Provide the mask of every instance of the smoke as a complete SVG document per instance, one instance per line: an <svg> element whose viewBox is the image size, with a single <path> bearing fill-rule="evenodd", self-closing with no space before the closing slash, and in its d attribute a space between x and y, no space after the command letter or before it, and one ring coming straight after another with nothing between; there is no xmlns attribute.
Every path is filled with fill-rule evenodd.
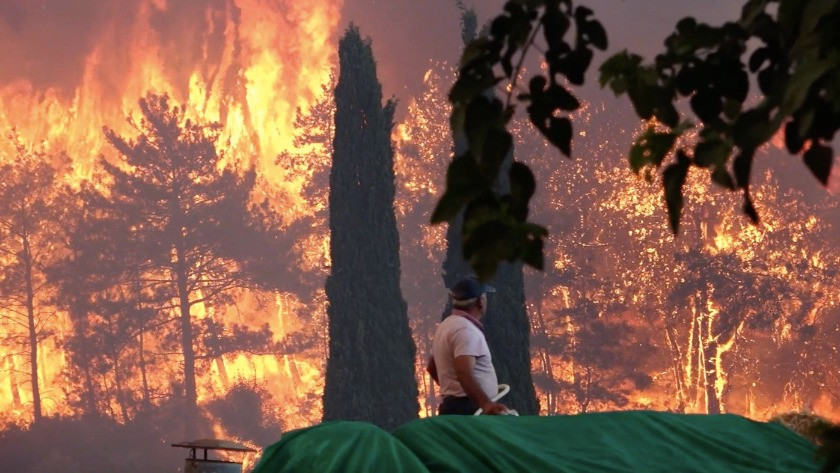
<svg viewBox="0 0 840 473"><path fill-rule="evenodd" d="M300 2L293 0L202 0L180 1L152 0L4 0L0 5L0 42L5 53L0 74L0 129L16 128L24 140L36 143L47 141L55 148L66 146L71 156L87 162L102 148L101 126L122 129L126 114L135 109L138 98L150 91L170 94L177 103L188 104L191 117L221 122L229 132L229 139L247 154L258 156L263 163L270 163L279 152L290 147L295 108L308 106L321 91L320 85L326 81L334 53L333 41L343 0Z"/></svg>
<svg viewBox="0 0 840 473"><path fill-rule="evenodd" d="M110 23L119 17L112 11L118 2L74 0L47 0L39 1L17 0L6 0L0 4L0 39L4 52L4 67L0 68L0 85L24 79L39 89L53 88L72 93L73 88L80 83L83 74L85 59L97 40L97 36ZM127 9L122 14L123 20L131 10Z"/></svg>

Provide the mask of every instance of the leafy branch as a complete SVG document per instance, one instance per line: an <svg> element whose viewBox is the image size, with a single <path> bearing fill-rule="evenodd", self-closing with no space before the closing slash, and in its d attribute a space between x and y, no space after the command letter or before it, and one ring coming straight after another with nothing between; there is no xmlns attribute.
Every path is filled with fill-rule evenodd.
<svg viewBox="0 0 840 473"><path fill-rule="evenodd" d="M464 256L481 279L492 277L499 262L520 260L540 270L543 265L543 246L547 231L543 227L528 221L528 204L536 189L536 181L530 167L516 160L508 167L505 163L512 151L513 139L507 128L519 104L524 104L531 122L546 138L567 156L571 155L572 124L567 114L580 108L580 103L564 84L581 85L594 53L593 49L607 49L606 32L598 21L591 18L592 10L582 6L575 7L570 0L511 0L504 5L504 12L492 21L489 33L470 42L462 54L458 79L449 93L452 110L450 122L455 142L466 142L466 149L455 156L447 172L446 190L432 214L432 223L450 222L463 215L462 239ZM527 92L516 95L516 101L511 100L524 64L541 30L547 46L541 57L547 67L547 73L537 72L531 76ZM492 93L492 89L503 80L508 84L505 104ZM498 183L505 171L509 189L499 189Z"/></svg>
<svg viewBox="0 0 840 473"><path fill-rule="evenodd" d="M662 184L672 232L678 233L683 205L683 190L690 167L709 169L711 181L727 189L744 193L743 211L756 223L759 217L750 192L750 177L756 152L782 128L787 151L802 155L803 162L820 182L826 186L834 162L830 144L840 123L840 0L748 0L739 19L715 28L687 17L676 24L676 31L665 40L665 51L647 65L641 56L624 51L611 57L600 68L600 83L618 95L628 95L638 117L656 122L636 139L627 155L633 172L660 168L672 156L662 173ZM464 151L458 150L447 171L446 188L431 218L432 224L463 218L462 253L482 280L492 276L500 262L520 260L541 270L546 228L528 221L529 203L537 185L531 168L517 160L509 164L513 140L507 128L519 104L524 105L532 125L567 157L571 156L572 123L568 116L581 105L565 84L582 85L595 50L607 48L607 34L588 7L574 6L571 0L508 0L502 14L493 19L489 33L470 42L462 54L458 78L448 95L452 106L450 123L455 143L466 143ZM541 57L547 71L531 75L526 92L514 96L523 64L541 30L547 47ZM696 145L682 145L679 138L696 126L699 131ZM699 123L683 118L677 105L685 98ZM504 103L491 92L501 83L507 87ZM759 94L750 95L751 79L757 83Z"/></svg>
<svg viewBox="0 0 840 473"><path fill-rule="evenodd" d="M663 174L663 185L672 231L678 233L682 204L682 188L690 166L709 169L711 181L729 190L740 190L744 197L743 211L756 223L759 218L750 194L750 176L756 152L783 127L785 144L790 153L802 153L804 163L823 185L827 185L834 154L828 145L840 125L840 51L837 47L840 24L840 1L750 0L744 5L740 19L715 28L688 17L677 23L675 32L665 40L666 50L657 56L653 64L643 64L641 56L624 51L608 59L601 67L600 85L608 86L618 95L627 94L640 118L657 120L669 129L663 132L651 127L636 140L629 153L630 165L635 172L646 166L658 168L672 151L677 157L676 162L668 165ZM699 141L691 148L673 149L679 137L695 124L681 120L676 105L682 97L687 98L692 111L700 122ZM760 99L754 107L747 106L751 76L758 84ZM754 42L759 45L744 59Z"/></svg>

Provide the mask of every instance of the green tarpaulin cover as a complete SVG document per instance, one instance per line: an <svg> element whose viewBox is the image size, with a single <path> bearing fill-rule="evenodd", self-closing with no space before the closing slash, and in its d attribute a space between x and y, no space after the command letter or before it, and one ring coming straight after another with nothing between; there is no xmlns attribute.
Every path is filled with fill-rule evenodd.
<svg viewBox="0 0 840 473"><path fill-rule="evenodd" d="M330 422L285 434L280 441L266 449L254 473L303 472L667 472L817 472L820 465L814 461L815 445L779 424L757 422L735 415L686 415L646 411L632 411L544 417L528 416L454 416L434 417L410 422L390 434L370 424L359 422Z"/></svg>

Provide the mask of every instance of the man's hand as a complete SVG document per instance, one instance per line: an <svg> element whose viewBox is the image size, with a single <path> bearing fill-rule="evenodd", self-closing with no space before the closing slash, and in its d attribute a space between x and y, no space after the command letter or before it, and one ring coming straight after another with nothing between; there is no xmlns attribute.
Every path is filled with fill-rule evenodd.
<svg viewBox="0 0 840 473"><path fill-rule="evenodd" d="M481 406L483 416L484 415L499 415L504 413L508 411L507 406L496 402L490 401Z"/></svg>
<svg viewBox="0 0 840 473"><path fill-rule="evenodd" d="M455 358L455 369L457 378L468 397L481 407L483 414L492 415L497 415L509 410L502 404L492 401L487 394L483 391L473 375L475 363L475 357L466 355L462 355Z"/></svg>

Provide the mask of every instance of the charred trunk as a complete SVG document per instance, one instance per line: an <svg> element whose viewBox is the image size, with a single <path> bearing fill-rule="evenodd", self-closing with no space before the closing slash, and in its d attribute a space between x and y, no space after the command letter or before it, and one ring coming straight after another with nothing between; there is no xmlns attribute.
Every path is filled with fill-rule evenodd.
<svg viewBox="0 0 840 473"><path fill-rule="evenodd" d="M193 345L192 322L190 311L191 307L189 297L189 293L187 271L183 247L179 246L176 250L177 251L176 272L176 280L180 314L181 342L184 361L184 378L185 400L188 409L193 410L197 407L197 397L195 373L195 355Z"/></svg>
<svg viewBox="0 0 840 473"><path fill-rule="evenodd" d="M672 326L667 326L665 332L670 352L675 386L675 392L678 401L677 412L681 413L685 413L686 404L685 379L682 363L683 356L676 338L676 331Z"/></svg>
<svg viewBox="0 0 840 473"><path fill-rule="evenodd" d="M138 336L139 342L139 366L141 377L142 388L143 406L145 408L150 406L150 397L148 381L144 348L144 333L145 329L140 331Z"/></svg>
<svg viewBox="0 0 840 473"><path fill-rule="evenodd" d="M546 390L545 394L546 398L546 411L549 415L555 413L557 408L555 393L557 383L553 373L552 360L550 349L549 336L543 313L543 290L542 286L537 297L535 314L536 318L535 329L543 342L543 346L537 346L543 375L547 382Z"/></svg>
<svg viewBox="0 0 840 473"><path fill-rule="evenodd" d="M722 413L721 403L717 393L716 387L717 377L717 349L718 347L716 342L710 342L704 349L705 371L705 382L706 412L709 414L718 414Z"/></svg>
<svg viewBox="0 0 840 473"><path fill-rule="evenodd" d="M101 413L99 412L96 391L93 378L90 371L89 361L83 368L83 372L85 388L86 393L85 398L87 413L91 415L99 416Z"/></svg>
<svg viewBox="0 0 840 473"><path fill-rule="evenodd" d="M129 415L125 400L125 396L123 387L122 378L120 372L118 355L114 355L114 364L113 369L116 394L116 399L119 407L123 422L129 422Z"/></svg>
<svg viewBox="0 0 840 473"><path fill-rule="evenodd" d="M33 400L33 416L36 423L40 422L43 418L41 401L38 358L38 335L35 310L35 298L33 280L33 273L32 262L28 238L24 235L23 240L23 256L26 298L26 307L30 368L30 378Z"/></svg>
<svg viewBox="0 0 840 473"><path fill-rule="evenodd" d="M588 413L588 408L591 402L591 384L592 380L591 378L592 370L590 367L586 367L585 372L586 377L586 381L579 383L582 385L579 391L580 395L579 401L580 413Z"/></svg>
<svg viewBox="0 0 840 473"><path fill-rule="evenodd" d="M12 397L13 406L17 407L21 405L21 399L19 389L19 384L17 380L17 367L14 360L14 355L11 355L6 358L6 362L8 370L9 376L8 375L9 382L9 386Z"/></svg>
<svg viewBox="0 0 840 473"><path fill-rule="evenodd" d="M297 396L299 387L302 386L303 381L300 374L300 370L296 361L295 354L288 354L287 357L289 368L290 376L292 381L294 394Z"/></svg>

